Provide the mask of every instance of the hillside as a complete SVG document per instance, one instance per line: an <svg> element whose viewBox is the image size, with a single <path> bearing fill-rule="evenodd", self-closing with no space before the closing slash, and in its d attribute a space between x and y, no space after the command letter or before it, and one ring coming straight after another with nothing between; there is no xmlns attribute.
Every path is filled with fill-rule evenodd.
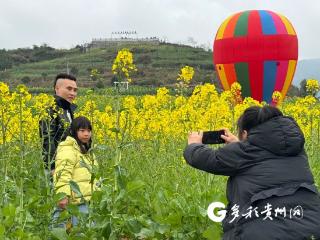
<svg viewBox="0 0 320 240"><path fill-rule="evenodd" d="M299 86L301 81L304 79L311 79L309 78L320 80L320 59L306 59L304 60L300 60L298 63L293 81L293 84L297 86Z"/></svg>
<svg viewBox="0 0 320 240"><path fill-rule="evenodd" d="M23 78L27 79L27 85L30 87L51 87L55 75L60 72L66 72L68 68L71 73L77 76L80 86L85 87L94 87L98 82L90 80L90 73L91 69L96 68L102 73L102 79L105 86L112 85L112 76L111 67L114 59L118 51L125 47L130 49L134 55L134 61L137 66L138 70L133 77L134 84L139 85L151 85L156 86L169 85L175 82L180 69L183 65L189 65L195 67L194 83L205 82L213 82L220 86L216 78L212 62L212 53L199 48L192 48L194 47L163 43L159 45L123 45L115 47L101 48L93 48L86 51L79 47L68 50L54 50L50 49L51 53L46 55L42 53L42 59L37 60L36 55L32 54L33 48L26 51L29 57L19 58L25 61L15 62L0 72L0 80L8 83L12 86L19 84ZM20 57L15 51L16 58Z"/></svg>

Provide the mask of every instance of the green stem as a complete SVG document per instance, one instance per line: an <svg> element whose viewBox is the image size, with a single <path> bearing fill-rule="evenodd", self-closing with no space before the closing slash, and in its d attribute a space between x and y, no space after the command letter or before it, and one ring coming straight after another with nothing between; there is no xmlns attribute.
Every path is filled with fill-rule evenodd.
<svg viewBox="0 0 320 240"><path fill-rule="evenodd" d="M118 179L116 171L117 171L116 168L119 166L121 158L121 149L119 136L120 126L120 103L119 85L116 89L116 152L115 167L115 191L118 191Z"/></svg>
<svg viewBox="0 0 320 240"><path fill-rule="evenodd" d="M317 145L319 146L320 132L320 128L319 130L320 124L320 122L318 118L317 125Z"/></svg>
<svg viewBox="0 0 320 240"><path fill-rule="evenodd" d="M19 135L20 145L20 171L19 175L20 181L20 213L19 222L20 226L22 226L23 220L23 210L22 212L24 205L24 190L23 192L24 186L24 178L23 174L24 164L24 154L25 150L24 148L23 129L23 117L22 113L23 109L22 102L22 96L19 96L19 123L20 131Z"/></svg>
<svg viewBox="0 0 320 240"><path fill-rule="evenodd" d="M4 117L4 112L2 109L2 118L1 125L2 133L2 137L3 145L7 144L6 143L6 139L5 130L6 132L4 120L5 118L4 119L5 115Z"/></svg>
<svg viewBox="0 0 320 240"><path fill-rule="evenodd" d="M93 198L89 203L89 226L91 227L93 222L92 219L92 215L91 206L93 206L94 205L93 200ZM91 174L95 174L94 171L94 164L95 158L94 160L94 155L91 151L89 154L91 162ZM95 175L93 179L91 175L91 181L90 185L91 189L91 197L93 193L93 189Z"/></svg>
<svg viewBox="0 0 320 240"><path fill-rule="evenodd" d="M48 175L49 173L49 178L51 173L49 169L48 174L46 172L46 168L45 164L43 160L42 147L43 149L44 137L43 129L42 127L41 140L41 151L39 151L40 167L41 165L44 180L45 182L46 195L43 197L45 198L44 200L47 205L52 198L53 193L52 189L53 190L49 185L48 179ZM48 119L43 119L43 124L47 125L45 127L47 130L48 128L48 133L50 133L50 120ZM47 238L48 238L48 228L44 228L45 230L44 237ZM48 222L51 220L51 215L50 210L47 216ZM49 141L50 141L50 137L49 136ZM49 147L50 145L50 143L49 142ZM47 168L50 169L52 168Z"/></svg>
<svg viewBox="0 0 320 240"><path fill-rule="evenodd" d="M2 201L1 201L3 205L5 204L6 188L7 169L7 157L3 157L3 159L1 159L3 162L3 168L4 180L3 189L2 193L3 193ZM5 134L4 117L4 112L2 109L2 119L1 123L2 137L2 143L1 152L4 153L6 152L6 141Z"/></svg>

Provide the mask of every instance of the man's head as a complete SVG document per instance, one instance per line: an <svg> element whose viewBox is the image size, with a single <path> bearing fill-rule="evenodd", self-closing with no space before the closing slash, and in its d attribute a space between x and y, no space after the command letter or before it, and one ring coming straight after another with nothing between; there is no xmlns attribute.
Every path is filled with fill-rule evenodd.
<svg viewBox="0 0 320 240"><path fill-rule="evenodd" d="M62 73L61 73L56 76L54 84L54 88L56 95L63 98L69 102L72 103L74 100L77 94L77 89L76 78L73 76L68 74Z"/></svg>

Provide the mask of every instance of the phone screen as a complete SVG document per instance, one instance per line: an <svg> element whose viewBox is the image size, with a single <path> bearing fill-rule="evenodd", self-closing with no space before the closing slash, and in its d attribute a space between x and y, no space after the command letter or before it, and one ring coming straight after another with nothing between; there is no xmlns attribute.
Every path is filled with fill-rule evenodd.
<svg viewBox="0 0 320 240"><path fill-rule="evenodd" d="M203 132L203 136L202 141L203 144L218 144L225 143L225 140L221 138L221 135L224 135L224 130L219 130L217 131L207 131Z"/></svg>

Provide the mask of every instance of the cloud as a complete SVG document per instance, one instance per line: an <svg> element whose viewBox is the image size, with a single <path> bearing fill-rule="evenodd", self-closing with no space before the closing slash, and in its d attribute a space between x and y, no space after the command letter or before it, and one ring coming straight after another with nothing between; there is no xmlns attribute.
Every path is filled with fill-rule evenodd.
<svg viewBox="0 0 320 240"><path fill-rule="evenodd" d="M35 0L31 1L19 0L2 1L0 12L0 29L1 33L0 48L12 48L25 47L45 43L58 48L68 48L80 43L90 42L92 38L105 37L110 37L112 31L123 31L136 30L140 37L147 37L156 36L161 38L166 37L169 41L178 42L186 42L190 36L199 44L211 45L216 32L223 20L233 13L250 9L267 9L281 13L289 18L298 33L300 58L320 58L320 50L317 43L320 35L320 28L316 27L320 20L320 1L312 0L301 1L297 0L240 0L159 0L70 0L66 1L60 0Z"/></svg>

